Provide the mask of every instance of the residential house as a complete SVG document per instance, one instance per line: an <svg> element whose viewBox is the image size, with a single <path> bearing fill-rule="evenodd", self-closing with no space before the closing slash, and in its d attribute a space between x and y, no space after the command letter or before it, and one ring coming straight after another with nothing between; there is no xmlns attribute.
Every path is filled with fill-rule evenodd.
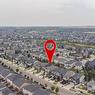
<svg viewBox="0 0 95 95"><path fill-rule="evenodd" d="M75 75L71 77L71 81L76 85L84 82L84 80L85 76L78 73L75 73Z"/></svg>
<svg viewBox="0 0 95 95"><path fill-rule="evenodd" d="M26 85L22 87L23 94L28 95L52 95L54 94L49 94L51 93L43 89L38 85L34 84L29 84L31 85Z"/></svg>
<svg viewBox="0 0 95 95"><path fill-rule="evenodd" d="M95 81L93 80L87 83L87 90L91 92L95 93Z"/></svg>

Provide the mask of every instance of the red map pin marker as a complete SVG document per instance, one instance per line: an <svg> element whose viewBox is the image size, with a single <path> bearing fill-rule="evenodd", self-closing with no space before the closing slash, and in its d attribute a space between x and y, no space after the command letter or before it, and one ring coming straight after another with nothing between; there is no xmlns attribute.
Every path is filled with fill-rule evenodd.
<svg viewBox="0 0 95 95"><path fill-rule="evenodd" d="M48 62L51 63L53 58L54 53L56 49L56 42L53 40L47 40L44 44L44 49L48 59ZM53 45L52 49L50 49L47 47L50 43L51 44Z"/></svg>

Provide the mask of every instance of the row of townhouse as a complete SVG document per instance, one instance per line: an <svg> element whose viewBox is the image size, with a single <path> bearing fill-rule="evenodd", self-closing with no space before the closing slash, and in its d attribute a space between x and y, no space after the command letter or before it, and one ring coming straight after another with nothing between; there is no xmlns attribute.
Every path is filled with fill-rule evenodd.
<svg viewBox="0 0 95 95"><path fill-rule="evenodd" d="M81 75L72 71L59 67L55 66L52 64L44 63L40 63L36 61L35 65L34 63L33 66L33 67L39 71L44 71L44 75L47 76L47 77L52 79L53 80L59 81L64 84L64 81L72 82L76 84L80 84L80 83L84 82L84 75Z"/></svg>
<svg viewBox="0 0 95 95"><path fill-rule="evenodd" d="M10 70L6 67L4 67L0 65L0 74L5 81L5 82L9 88L12 88L12 91L16 91L16 94L19 95L54 95L49 92L43 89L42 88L40 85L33 83L31 82L33 81L27 80L22 76L16 73L15 73L11 70ZM6 95L5 93L4 95Z"/></svg>
<svg viewBox="0 0 95 95"><path fill-rule="evenodd" d="M52 79L54 79L58 81L62 81L60 82L64 83L64 80L71 82L71 81L75 83L76 84L82 83L84 80L84 76L77 73L75 73L72 71L65 69L62 67L63 68L55 66L52 64L52 65L47 63L43 63L38 61L35 61L32 57L28 58L25 56L20 57L18 59L18 63L20 59L21 62L19 62L23 64L27 66L25 67L31 67L32 69L32 67L38 70L39 71L44 71L46 76L48 75L49 79L52 75ZM77 67L79 66L79 68L82 68L82 63L78 61L74 60L71 60L69 61L65 64L64 64L66 68L68 65L72 67L74 66Z"/></svg>

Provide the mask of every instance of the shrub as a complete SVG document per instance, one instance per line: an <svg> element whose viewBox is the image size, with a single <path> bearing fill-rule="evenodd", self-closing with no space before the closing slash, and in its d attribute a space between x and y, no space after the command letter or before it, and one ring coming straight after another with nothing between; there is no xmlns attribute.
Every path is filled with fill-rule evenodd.
<svg viewBox="0 0 95 95"><path fill-rule="evenodd" d="M59 88L57 86L55 89L56 95L59 91Z"/></svg>
<svg viewBox="0 0 95 95"><path fill-rule="evenodd" d="M52 86L51 89L53 92L55 90L55 86Z"/></svg>

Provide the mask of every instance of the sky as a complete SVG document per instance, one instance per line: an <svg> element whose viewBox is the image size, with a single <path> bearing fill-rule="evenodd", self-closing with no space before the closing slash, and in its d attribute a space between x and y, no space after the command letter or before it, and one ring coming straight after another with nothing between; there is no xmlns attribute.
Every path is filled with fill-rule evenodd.
<svg viewBox="0 0 95 95"><path fill-rule="evenodd" d="M0 26L95 26L95 0L0 0Z"/></svg>

